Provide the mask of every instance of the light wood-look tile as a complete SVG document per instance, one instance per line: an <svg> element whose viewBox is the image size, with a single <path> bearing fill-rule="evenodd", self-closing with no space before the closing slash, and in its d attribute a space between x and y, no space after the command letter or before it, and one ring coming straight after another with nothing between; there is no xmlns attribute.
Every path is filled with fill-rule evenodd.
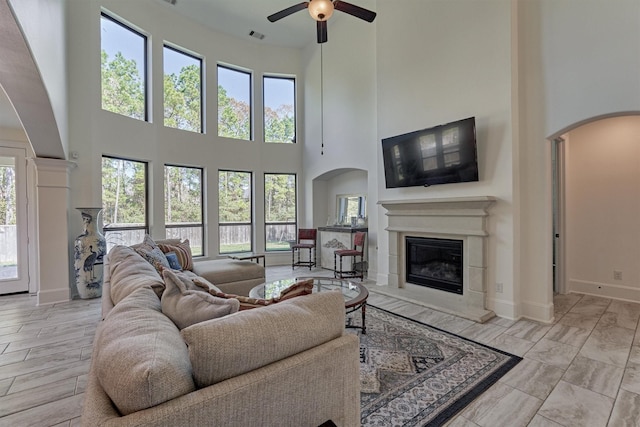
<svg viewBox="0 0 640 427"><path fill-rule="evenodd" d="M371 280L364 280L370 291L368 303L524 357L522 361L488 390L448 423L447 427L516 426L543 427L605 425L612 427L636 426L640 415L640 331L638 327L640 305L575 294L554 296L554 312L557 320L551 326L529 321L494 318L483 325L417 304L375 293L376 284ZM78 427L96 327L100 319L100 300L72 301L51 306L36 307L36 298L26 295L0 296L0 413L9 414L0 417L0 427L25 425ZM282 266L266 268L267 281L304 275L331 277L332 272L324 269L305 270Z"/></svg>

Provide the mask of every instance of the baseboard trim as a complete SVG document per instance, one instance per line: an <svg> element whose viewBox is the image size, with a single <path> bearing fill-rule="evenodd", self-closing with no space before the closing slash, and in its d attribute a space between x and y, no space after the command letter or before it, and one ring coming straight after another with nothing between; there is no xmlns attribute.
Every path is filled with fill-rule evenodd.
<svg viewBox="0 0 640 427"><path fill-rule="evenodd" d="M531 320L537 321L543 323L549 324L553 323L554 319L554 303L543 304L532 302L525 302L527 301L521 303L521 316Z"/></svg>
<svg viewBox="0 0 640 427"><path fill-rule="evenodd" d="M66 302L70 300L70 293L68 288L58 288L60 289L48 290L39 290L37 293L37 299L38 297L37 306L44 306L62 302Z"/></svg>
<svg viewBox="0 0 640 427"><path fill-rule="evenodd" d="M491 300L492 303L492 308L496 315L501 317L513 320L518 320L520 316L516 307L513 303L508 301L496 299Z"/></svg>
<svg viewBox="0 0 640 427"><path fill-rule="evenodd" d="M573 292L621 300L635 302L640 302L640 289L626 286L604 283L593 282L589 281L571 279L568 284L569 286L568 292Z"/></svg>

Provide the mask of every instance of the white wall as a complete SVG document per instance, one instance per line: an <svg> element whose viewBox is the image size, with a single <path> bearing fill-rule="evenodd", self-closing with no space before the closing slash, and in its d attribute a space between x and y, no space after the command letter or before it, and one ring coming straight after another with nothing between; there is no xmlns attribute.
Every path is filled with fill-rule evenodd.
<svg viewBox="0 0 640 427"><path fill-rule="evenodd" d="M165 163L204 167L206 179L206 212L208 255L216 257L218 250L217 226L218 222L218 201L217 188L218 168L253 171L255 180L254 219L256 225L255 250L264 251L263 172L302 174L302 144L262 144L262 118L260 106L262 102L262 77L265 72L298 76L298 106L304 106L301 54L299 50L280 48L237 39L208 29L173 13L164 5L148 0L125 2L114 0L75 1L69 11L69 78L73 83L70 93L70 149L78 153L78 167L72 173L72 207L83 205L101 205L101 156L106 154L150 162L150 223L152 237L164 237L163 168ZM100 98L100 16L101 6L148 34L150 43L151 123L135 120L102 110ZM207 131L202 134L163 127L162 60L163 41L167 41L204 56L206 94L205 119ZM216 66L219 61L252 70L254 82L254 125L255 141L249 142L217 137L217 93ZM70 241L81 232L81 218L72 216ZM298 120L299 141L304 142L304 120ZM304 185L299 185L299 198L305 201ZM306 214L303 208L298 214L304 219ZM299 118L304 114L302 107L298 112Z"/></svg>
<svg viewBox="0 0 640 427"><path fill-rule="evenodd" d="M580 123L600 116L640 110L640 36L640 3L634 0L543 0L539 1L517 0L518 74L520 85L517 92L519 130L517 142L518 157L514 161L514 170L517 174L516 191L520 198L516 233L520 254L517 264L521 295L521 313L526 316L543 319L553 315L552 298L552 228L550 143L546 139L560 134Z"/></svg>
<svg viewBox="0 0 640 427"><path fill-rule="evenodd" d="M490 223L488 283L504 283L504 293L498 297L502 302L497 309L501 315L512 317L517 314L513 301L514 272L513 250L511 112L511 29L510 2L505 0L476 1L472 0L438 1L405 0L397 2L378 2L377 49L378 114L378 139L437 125L472 116L476 117L480 182L396 189L386 189L380 149L377 162L378 198L382 200L415 199L488 195L497 197L498 201L491 211ZM378 282L386 283L388 271L388 245L386 233L381 233L378 258L379 266ZM380 208L378 229L383 231L387 224ZM495 289L490 286L489 309L494 307Z"/></svg>
<svg viewBox="0 0 640 427"><path fill-rule="evenodd" d="M621 117L598 121L573 130L566 136L566 237L567 253L566 272L569 290L640 301L640 226L640 119L636 117ZM622 280L615 280L613 274L614 269L622 272Z"/></svg>
<svg viewBox="0 0 640 427"><path fill-rule="evenodd" d="M335 200L333 209L329 210L326 197L334 197L323 182L325 174L331 175L332 171L344 169L359 169L367 172L367 189L361 192L368 194L369 224L377 224L377 153L380 144L376 129L376 36L377 20L370 23L336 12L337 19L328 26L328 42L322 45L324 93L324 113L320 108L321 65L319 44L311 44L302 52L305 71L305 122L304 173L307 192L324 191L326 195L318 199L307 199L306 212L313 212L314 225L326 225L327 215L335 210ZM378 267L375 255L380 230L370 225L367 241L369 248L369 277L376 277ZM321 154L321 114L324 114L324 154ZM377 2L369 0L358 4L376 11Z"/></svg>
<svg viewBox="0 0 640 427"><path fill-rule="evenodd" d="M573 124L595 117L622 111L639 110L640 90L640 4L637 0L542 0L538 2L542 19L539 23L541 47L545 59L541 64L543 73L544 89L542 94L545 104L546 135L554 134Z"/></svg>

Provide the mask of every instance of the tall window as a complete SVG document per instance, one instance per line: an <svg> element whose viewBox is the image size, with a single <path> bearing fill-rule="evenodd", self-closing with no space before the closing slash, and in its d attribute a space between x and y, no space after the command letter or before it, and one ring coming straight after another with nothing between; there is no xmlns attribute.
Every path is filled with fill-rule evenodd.
<svg viewBox="0 0 640 427"><path fill-rule="evenodd" d="M252 173L235 171L219 170L219 245L221 253L248 252L252 251Z"/></svg>
<svg viewBox="0 0 640 427"><path fill-rule="evenodd" d="M164 171L165 205L165 225L167 238L189 239L192 255L204 255L203 246L204 225L203 220L203 170L200 168L165 165Z"/></svg>
<svg viewBox="0 0 640 427"><path fill-rule="evenodd" d="M295 108L295 81L293 78L275 77L269 77L265 76L263 79L264 101L264 134L265 142L284 143L296 143Z"/></svg>
<svg viewBox="0 0 640 427"><path fill-rule="evenodd" d="M201 59L165 45L163 50L164 72L164 126L196 132L202 132L202 63Z"/></svg>
<svg viewBox="0 0 640 427"><path fill-rule="evenodd" d="M102 108L109 111L137 119L146 121L148 117L147 110L147 78L147 37L106 14L101 13L101 68Z"/></svg>
<svg viewBox="0 0 640 427"><path fill-rule="evenodd" d="M266 251L290 250L289 242L296 240L296 174L267 174L265 176L265 224L266 246Z"/></svg>
<svg viewBox="0 0 640 427"><path fill-rule="evenodd" d="M141 242L148 231L147 182L147 163L106 156L102 158L102 198L104 233L107 243L107 250L116 245L130 245Z"/></svg>
<svg viewBox="0 0 640 427"><path fill-rule="evenodd" d="M252 120L251 113L251 74L247 72L237 70L223 66L218 65L218 136L247 140L251 140L252 134L251 124Z"/></svg>

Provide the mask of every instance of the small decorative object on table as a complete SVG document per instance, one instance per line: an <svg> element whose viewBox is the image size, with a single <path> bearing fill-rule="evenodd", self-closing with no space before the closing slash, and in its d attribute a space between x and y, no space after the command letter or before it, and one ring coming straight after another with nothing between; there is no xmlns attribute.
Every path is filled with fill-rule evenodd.
<svg viewBox="0 0 640 427"><path fill-rule="evenodd" d="M75 239L74 263L75 277L77 290L81 299L95 298L100 297L102 293L103 273L102 264L104 255L106 254L106 241L98 227L98 216L103 208L77 208L81 213L84 225L84 232Z"/></svg>

